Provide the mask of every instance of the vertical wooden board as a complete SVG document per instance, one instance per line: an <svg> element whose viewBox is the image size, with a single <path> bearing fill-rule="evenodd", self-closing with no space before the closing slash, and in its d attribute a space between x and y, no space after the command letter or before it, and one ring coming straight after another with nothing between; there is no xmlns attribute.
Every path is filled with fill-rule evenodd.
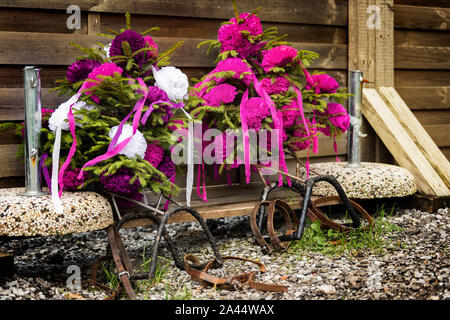
<svg viewBox="0 0 450 320"><path fill-rule="evenodd" d="M439 149L433 140L408 107L393 87L380 87L379 90L384 101L400 122L406 131L435 170L446 184L449 189L450 187L450 163Z"/></svg>
<svg viewBox="0 0 450 320"><path fill-rule="evenodd" d="M349 47L348 62L349 70L361 70L364 74L364 78L372 82L364 86L370 88L382 86L393 86L394 76L394 53L393 49L394 39L393 16L392 8L393 0L386 1L376 0L349 0L348 11L349 9L349 29L348 33L349 37L348 49ZM373 130L367 130L369 135L361 145L361 154L365 156L364 161L372 161L392 163L392 157L377 136L373 134ZM375 141L372 146L369 141Z"/></svg>
<svg viewBox="0 0 450 320"><path fill-rule="evenodd" d="M96 13L88 13L88 27L87 34L90 35L96 35L101 32L101 18L100 14Z"/></svg>
<svg viewBox="0 0 450 320"><path fill-rule="evenodd" d="M419 149L389 108L375 89L363 89L363 112L366 117L378 135L397 161L399 165L409 170L414 174L419 192L429 195L444 196L450 194L449 190L442 180Z"/></svg>

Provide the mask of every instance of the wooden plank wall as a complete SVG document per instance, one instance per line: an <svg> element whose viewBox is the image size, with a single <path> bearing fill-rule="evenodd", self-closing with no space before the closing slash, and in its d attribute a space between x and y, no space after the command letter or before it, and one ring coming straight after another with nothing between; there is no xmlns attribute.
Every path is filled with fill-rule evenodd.
<svg viewBox="0 0 450 320"><path fill-rule="evenodd" d="M450 0L394 0L395 50L395 88L408 105L432 138L446 156L450 160L450 17Z"/></svg>
<svg viewBox="0 0 450 320"><path fill-rule="evenodd" d="M183 69L190 77L194 76L198 77L210 70L214 59L205 55L205 48L197 50L196 45L203 40L216 38L220 23L233 16L231 1L217 0L198 0L194 1L174 0L136 0L132 1L110 0L99 1L93 0L62 1L58 0L1 0L0 5L0 121L23 121L23 81L22 70L25 65L34 65L42 68L43 107L55 108L63 100L48 91L54 86L54 81L64 77L67 65L80 53L67 43L73 41L87 46L97 40L105 42L109 39L96 37L97 32L105 32L107 28L120 29L124 24L124 13L128 11L132 14L132 27L140 32L152 26L159 26L162 30L152 35L163 50L177 40L185 40L184 46L180 48L172 60L173 64ZM238 5L241 13L262 6L260 14L264 27L277 26L280 32L289 34L288 41L292 42L295 47L319 52L322 57L313 65L315 69L330 72L345 88L347 84L347 0L319 0L315 1L305 0L278 1L270 0L239 0ZM2 133L0 137L0 177L22 176L24 166L14 156L19 141L11 135ZM66 26L66 19L70 16L65 12L69 4L78 4L81 9L81 28L77 30L69 30ZM313 156L315 161L330 161L334 159L332 141L321 139L320 154ZM341 159L345 160L346 148L346 136L338 141L338 149ZM21 177L7 180L3 179L3 186L22 182ZM211 179L210 183L224 183ZM234 176L235 181L239 178Z"/></svg>

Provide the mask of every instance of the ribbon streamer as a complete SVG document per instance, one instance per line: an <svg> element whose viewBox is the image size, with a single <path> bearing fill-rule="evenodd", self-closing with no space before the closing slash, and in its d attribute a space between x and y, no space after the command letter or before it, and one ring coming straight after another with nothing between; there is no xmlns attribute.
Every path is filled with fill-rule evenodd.
<svg viewBox="0 0 450 320"><path fill-rule="evenodd" d="M140 78L138 78L138 82L143 90L144 96L138 100L134 107L133 111L124 118L119 126L116 134L113 138L110 144L106 153L95 158L89 161L83 165L77 178L82 180L83 169L87 167L92 166L98 163L106 160L118 154L128 143L132 139L136 132L139 125L143 107L148 95L148 89L144 81ZM133 134L117 145L116 144L119 138L122 131L123 126L125 123L133 113L135 113L132 124L133 130Z"/></svg>
<svg viewBox="0 0 450 320"><path fill-rule="evenodd" d="M194 141L194 135L193 122L189 121L188 126L188 136L187 165L187 169L186 192L186 198L187 206L190 206L193 186L194 172L194 155L193 151ZM191 116L182 106L181 109L184 112L188 119L192 120Z"/></svg>

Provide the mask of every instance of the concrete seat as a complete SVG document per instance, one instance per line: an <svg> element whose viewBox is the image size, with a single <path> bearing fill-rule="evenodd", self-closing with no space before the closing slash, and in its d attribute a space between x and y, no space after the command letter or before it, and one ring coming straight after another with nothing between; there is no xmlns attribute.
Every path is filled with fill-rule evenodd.
<svg viewBox="0 0 450 320"><path fill-rule="evenodd" d="M329 163L315 163L310 165L311 175L315 173L323 175L334 175L339 182L349 198L364 199L373 199L399 197L403 197L411 195L417 192L417 189L414 176L407 169L397 166L378 163L362 162L360 168L345 168L346 162L331 162ZM330 184L323 182L318 182L313 189L313 195L318 196L324 196L337 195L336 191ZM305 179L307 174L304 169L300 171L300 178Z"/></svg>
<svg viewBox="0 0 450 320"><path fill-rule="evenodd" d="M6 188L0 190L0 236L42 236L61 235L73 233L80 233L104 229L112 225L114 221L112 208L106 198L94 192L63 192L61 200L63 204L64 210L62 214L58 214L54 211L50 195L37 197L21 196L25 188Z"/></svg>

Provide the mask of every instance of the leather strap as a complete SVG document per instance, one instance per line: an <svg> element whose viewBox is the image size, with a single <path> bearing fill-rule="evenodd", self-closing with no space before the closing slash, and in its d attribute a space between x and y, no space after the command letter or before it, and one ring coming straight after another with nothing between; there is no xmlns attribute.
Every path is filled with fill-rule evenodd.
<svg viewBox="0 0 450 320"><path fill-rule="evenodd" d="M195 269L201 265L199 260L193 255L188 254L184 258L186 272L190 275L192 279L200 283L205 286L211 286L220 287L221 289L234 290L241 289L243 286L248 285L252 288L262 291L279 292L285 292L289 289L286 286L274 284L269 284L255 281L255 279L257 272L253 271L240 274L226 278L220 278L207 273L211 269L216 262L216 259L210 259L203 270ZM266 270L265 266L261 262L249 259L233 256L222 256L222 260L236 260L254 263L254 264L258 265L260 272L265 272Z"/></svg>
<svg viewBox="0 0 450 320"><path fill-rule="evenodd" d="M275 212L279 212L283 215L285 223L285 235L289 235L293 233L297 230L299 224L299 220L288 203L280 199L269 201L263 201L257 204L250 215L250 225L256 241L261 247L264 254L271 254L273 251L265 239L262 235L257 223L257 214L261 206L267 206L267 228L269 235L269 239L275 251L282 251L286 250L286 245L280 240L278 235L275 230L273 221Z"/></svg>
<svg viewBox="0 0 450 320"><path fill-rule="evenodd" d="M319 220L323 226L342 232L348 232L355 229L353 227L335 222L326 217L324 213L319 209L319 206L325 204L330 205L341 204L342 202L339 196L326 196L311 201L311 210L308 211L308 216L311 221ZM369 223L361 229L367 229L373 226L374 222L371 216L357 203L350 199L348 199L353 206Z"/></svg>

